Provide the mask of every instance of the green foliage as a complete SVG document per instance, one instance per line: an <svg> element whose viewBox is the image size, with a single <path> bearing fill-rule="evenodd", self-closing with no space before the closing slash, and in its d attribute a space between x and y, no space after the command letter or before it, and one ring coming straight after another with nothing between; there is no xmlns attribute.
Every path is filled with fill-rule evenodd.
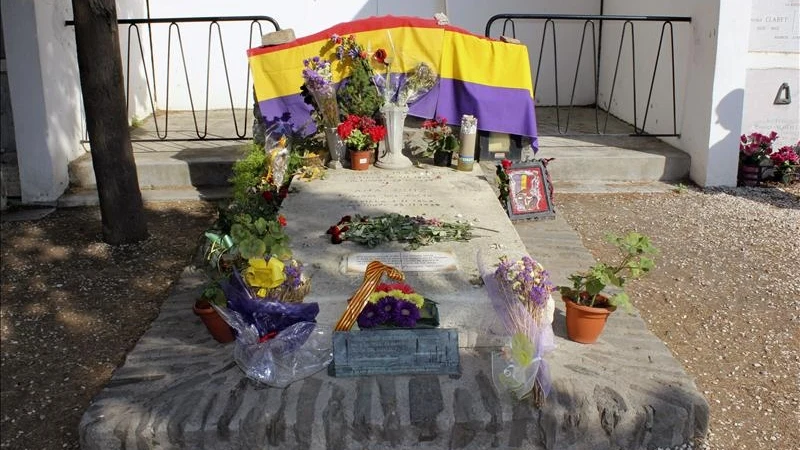
<svg viewBox="0 0 800 450"><path fill-rule="evenodd" d="M236 245L239 255L244 260L274 255L282 259L289 259L292 255L289 245L290 238L284 231L278 220L268 220L263 217L254 218L247 214L239 214L234 217L234 221L230 229L230 234Z"/></svg>
<svg viewBox="0 0 800 450"><path fill-rule="evenodd" d="M558 290L565 296L582 305L593 307L599 299L599 294L609 286L614 286L621 291L609 297L609 303L614 306L622 307L629 311L631 310L630 300L624 289L627 281L641 278L655 267L654 261L647 255L657 254L658 249L652 245L648 237L636 232L630 232L623 236L608 234L605 239L617 248L621 255L620 261L616 264L600 262L590 267L588 271L570 275L569 279L572 283L572 287L562 286Z"/></svg>
<svg viewBox="0 0 800 450"><path fill-rule="evenodd" d="M252 144L247 147L245 155L243 158L235 162L232 169L234 175L228 180L232 183L233 189L233 197L234 201L239 203L243 206L254 204L253 197L255 187L259 185L262 177L266 171L265 165L266 161L266 154L263 147L255 144Z"/></svg>
<svg viewBox="0 0 800 450"><path fill-rule="evenodd" d="M220 284L220 280L215 280L208 283L204 288L201 295L201 300L205 300L209 302L218 306L224 307L227 303L226 298Z"/></svg>
<svg viewBox="0 0 800 450"><path fill-rule="evenodd" d="M383 103L383 99L379 93L371 78L372 73L368 62L364 60L358 60L353 62L351 75L347 80L339 89L337 93L337 98L340 114L346 116L351 114L360 116L375 117Z"/></svg>

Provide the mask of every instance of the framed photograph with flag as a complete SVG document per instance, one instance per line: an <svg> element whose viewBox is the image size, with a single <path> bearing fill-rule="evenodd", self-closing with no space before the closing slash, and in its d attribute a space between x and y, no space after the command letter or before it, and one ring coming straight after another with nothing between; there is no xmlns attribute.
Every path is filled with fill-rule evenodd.
<svg viewBox="0 0 800 450"><path fill-rule="evenodd" d="M508 177L508 188L507 209L509 217L513 220L524 219L541 219L554 218L555 212L552 200L552 188L545 164L540 159L513 165L505 170Z"/></svg>

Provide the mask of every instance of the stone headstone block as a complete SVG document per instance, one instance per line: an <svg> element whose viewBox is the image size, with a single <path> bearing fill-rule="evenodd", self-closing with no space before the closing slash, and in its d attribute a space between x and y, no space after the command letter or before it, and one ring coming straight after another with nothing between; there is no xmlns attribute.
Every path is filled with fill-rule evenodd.
<svg viewBox="0 0 800 450"><path fill-rule="evenodd" d="M291 42L296 39L293 29L286 29L268 33L262 36L262 46L270 46L283 44Z"/></svg>
<svg viewBox="0 0 800 450"><path fill-rule="evenodd" d="M454 329L384 329L382 330L366 330L347 332L334 332L333 337L333 348L334 358L329 368L329 374L336 377L345 377L379 375L428 374L460 374L460 360L458 346L458 331Z"/></svg>

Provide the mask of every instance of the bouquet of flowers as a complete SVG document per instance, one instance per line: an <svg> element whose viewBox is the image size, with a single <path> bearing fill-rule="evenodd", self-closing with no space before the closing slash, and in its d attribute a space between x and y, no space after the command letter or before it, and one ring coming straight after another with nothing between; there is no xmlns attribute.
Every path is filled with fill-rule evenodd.
<svg viewBox="0 0 800 450"><path fill-rule="evenodd" d="M352 115L351 113L337 128L337 133L342 140L350 150L359 151L374 149L384 137L386 133L385 127L378 125L371 117Z"/></svg>
<svg viewBox="0 0 800 450"><path fill-rule="evenodd" d="M419 99L433 88L438 80L438 78L433 70L428 64L421 62L417 64L410 70L406 72L392 73L392 65L400 67L400 61L389 55L385 49L380 48L372 54L372 59L377 66L383 69L384 74L376 73L372 80L382 94L385 103L392 103L399 106L405 106ZM388 41L392 42L390 32Z"/></svg>
<svg viewBox="0 0 800 450"><path fill-rule="evenodd" d="M775 167L776 173L775 175L778 180L788 184L791 180L792 176L794 176L798 166L800 166L800 157L792 146L785 146L780 148L777 152L770 155L770 158ZM800 148L800 142L798 142L796 148Z"/></svg>
<svg viewBox="0 0 800 450"><path fill-rule="evenodd" d="M256 290L256 296L263 299L276 300L286 302L301 302L310 289L310 279L306 278L303 272L303 264L293 259L283 261L275 257L267 258L252 258L248 260L248 266L243 272L243 278L248 287Z"/></svg>
<svg viewBox="0 0 800 450"><path fill-rule="evenodd" d="M325 128L335 127L339 122L339 112L336 97L336 93L332 78L331 65L329 61L322 59L318 56L303 61L304 67L302 74L305 88L314 99L315 109L318 115L318 124Z"/></svg>
<svg viewBox="0 0 800 450"><path fill-rule="evenodd" d="M373 81L374 73L369 60L369 55L355 39L354 35L344 36L332 35L329 42L335 46L335 55L342 65L350 69L350 77L341 83L337 93L337 98L340 110L345 114L359 116L374 117L384 102L379 90Z"/></svg>
<svg viewBox="0 0 800 450"><path fill-rule="evenodd" d="M750 165L758 165L772 154L772 145L778 137L777 132L773 131L768 135L764 135L755 131L749 135L742 135L740 139L741 141L739 146L740 154L740 160L743 164Z"/></svg>
<svg viewBox="0 0 800 450"><path fill-rule="evenodd" d="M500 355L493 355L493 363L494 378L498 386L506 389L519 399L530 397L537 406L541 406L550 389L549 371L543 357L555 348L552 326L554 303L551 293L556 287L550 282L548 272L537 262L527 255L517 260L512 260L505 256L501 257L494 270L487 268L479 260L479 266L494 309L504 327L511 337L508 345Z"/></svg>
<svg viewBox="0 0 800 450"><path fill-rule="evenodd" d="M435 308L435 303L418 294L408 285L404 283L394 283L390 284L380 283L370 296L367 303L357 319L359 328L364 329L379 327L393 327L412 328L420 326L429 327L438 326L438 315Z"/></svg>

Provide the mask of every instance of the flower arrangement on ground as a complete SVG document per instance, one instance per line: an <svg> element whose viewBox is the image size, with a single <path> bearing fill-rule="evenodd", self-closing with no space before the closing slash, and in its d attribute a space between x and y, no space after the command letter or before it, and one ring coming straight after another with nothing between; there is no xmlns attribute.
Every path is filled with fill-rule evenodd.
<svg viewBox="0 0 800 450"><path fill-rule="evenodd" d="M339 244L346 240L355 242L370 247L374 247L385 242L396 241L408 244L408 249L415 249L435 242L448 241L466 241L472 238L472 226L467 222L462 221L450 222L445 222L435 218L426 218L422 216L408 216L395 213L390 213L373 217L367 216L345 216L335 225L330 227L326 233L331 235L331 243Z"/></svg>
<svg viewBox="0 0 800 450"><path fill-rule="evenodd" d="M434 327L438 325L438 315L435 311L435 303L417 293L408 285L404 283L380 283L370 296L367 303L357 319L360 330L381 327L414 328L418 326Z"/></svg>
<svg viewBox="0 0 800 450"><path fill-rule="evenodd" d="M498 185L499 193L498 198L503 206L507 205L509 194L509 187L510 179L507 171L511 168L513 162L508 159L503 159L500 164L496 165L496 180Z"/></svg>
<svg viewBox="0 0 800 450"><path fill-rule="evenodd" d="M548 369L543 357L555 348L552 327L554 304L551 293L556 289L549 278L549 274L542 265L527 255L519 259L513 260L503 255L493 271L479 261L483 279L489 293L490 300L497 315L510 337L508 346L503 350L502 354L493 356L493 368L496 383L519 399L531 398L537 407L542 405L550 389L550 378Z"/></svg>
<svg viewBox="0 0 800 450"><path fill-rule="evenodd" d="M422 156L429 157L438 152L451 152L457 149L459 145L459 141L457 137L453 132L452 128L448 125L446 117L440 117L437 119L432 119L424 121L422 127L424 131L423 139L427 145L425 149L421 153Z"/></svg>
<svg viewBox="0 0 800 450"><path fill-rule="evenodd" d="M305 277L302 263L294 259L282 260L276 257L260 258L249 258L247 267L242 272L243 278L246 284L255 291L257 298L276 301L297 302L302 301L310 288L310 280Z"/></svg>
<svg viewBox="0 0 800 450"><path fill-rule="evenodd" d="M372 150L376 148L379 142L384 138L386 131L385 127L379 125L370 117L350 114L337 128L337 133L350 151L357 151Z"/></svg>
<svg viewBox="0 0 800 450"><path fill-rule="evenodd" d="M776 132L772 131L768 136L757 132L741 136L739 148L740 152L740 162L745 165L758 165L768 160L773 151L772 147L778 136Z"/></svg>
<svg viewBox="0 0 800 450"><path fill-rule="evenodd" d="M776 152L770 155L770 159L775 167L775 180L788 184L796 177L796 173L800 165L800 157L798 154L796 149L800 149L800 142L798 142L794 148L791 146L786 146L782 147Z"/></svg>

